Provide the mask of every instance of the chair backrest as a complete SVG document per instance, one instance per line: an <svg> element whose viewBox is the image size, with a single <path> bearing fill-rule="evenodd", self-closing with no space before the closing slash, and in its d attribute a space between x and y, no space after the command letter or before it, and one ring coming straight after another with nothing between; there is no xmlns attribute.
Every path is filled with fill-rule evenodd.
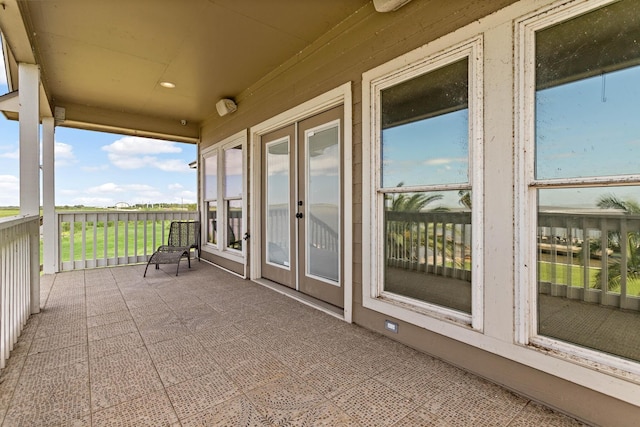
<svg viewBox="0 0 640 427"><path fill-rule="evenodd" d="M173 221L170 226L168 241L168 246L183 247L190 247L199 248L199 221Z"/></svg>

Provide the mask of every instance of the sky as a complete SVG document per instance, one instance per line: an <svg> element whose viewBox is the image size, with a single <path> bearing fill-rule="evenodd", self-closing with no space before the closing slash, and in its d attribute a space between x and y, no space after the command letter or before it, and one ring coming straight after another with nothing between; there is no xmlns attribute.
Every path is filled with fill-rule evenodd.
<svg viewBox="0 0 640 427"><path fill-rule="evenodd" d="M197 172L187 165L197 159L197 145L113 134L85 131L57 126L55 132L55 206L80 205L96 207L110 207L118 203L137 204L182 203L197 203ZM18 122L8 120L0 113L0 206L19 206L19 141ZM0 95L8 92L4 63L0 60Z"/></svg>

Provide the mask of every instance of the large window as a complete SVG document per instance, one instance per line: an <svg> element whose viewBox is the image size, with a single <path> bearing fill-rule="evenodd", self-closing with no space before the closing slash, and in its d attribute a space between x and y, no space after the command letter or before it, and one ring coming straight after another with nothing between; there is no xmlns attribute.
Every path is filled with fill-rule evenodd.
<svg viewBox="0 0 640 427"><path fill-rule="evenodd" d="M205 231L206 243L205 247L233 257L242 256L246 225L245 171L246 133L243 131L203 151L203 195L205 210Z"/></svg>
<svg viewBox="0 0 640 427"><path fill-rule="evenodd" d="M569 344L581 349L593 350L640 362L640 138L640 0L624 0L616 3L592 2L585 6L528 22L524 59L532 92L525 107L534 119L526 130L534 155L528 158L527 202L537 214L535 218L535 236L529 237L530 257L536 260L533 300L538 302L532 315L535 324L532 340L549 346Z"/></svg>
<svg viewBox="0 0 640 427"><path fill-rule="evenodd" d="M480 235L476 227L480 212L476 211L478 190L474 177L480 176L481 156L481 114L476 91L481 85L480 41L476 39L441 55L424 59L407 67L373 77L369 83L372 115L371 121L372 157L374 165L372 216L377 218L376 230L375 265L371 275L377 279L371 289L366 290L365 299L383 301L397 306L430 313L481 327L480 292L477 270L479 256L474 248Z"/></svg>

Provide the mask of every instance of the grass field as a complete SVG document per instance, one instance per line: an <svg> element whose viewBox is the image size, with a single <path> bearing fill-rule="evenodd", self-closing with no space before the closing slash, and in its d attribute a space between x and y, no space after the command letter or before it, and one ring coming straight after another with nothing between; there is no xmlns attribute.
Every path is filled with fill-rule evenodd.
<svg viewBox="0 0 640 427"><path fill-rule="evenodd" d="M82 224L75 224L73 236L73 260L94 259L94 249L97 258L115 258L117 249L117 256L151 255L158 245L165 244L167 240L171 221L163 221L122 221L118 222L117 233L115 225L111 220L107 224L107 232L105 237L104 222L96 222L94 231L94 223L90 222L86 223L84 234L85 245L84 252L82 247L83 237ZM71 233L67 225L66 230L61 231L61 261L70 261L71 245ZM145 229L146 233L146 253L145 250ZM152 238L155 232L155 242ZM127 234L129 239L124 239Z"/></svg>
<svg viewBox="0 0 640 427"><path fill-rule="evenodd" d="M17 208L0 208L0 218L12 216L15 216L19 214L19 209Z"/></svg>
<svg viewBox="0 0 640 427"><path fill-rule="evenodd" d="M553 270L553 263L547 262L539 262L539 281L560 284L576 287L584 287L583 267L579 265L569 265L561 263L555 263L555 274ZM640 296L640 281L627 279L627 295ZM596 277L601 268L589 267L588 272L589 281L588 286L594 288L596 287L597 278ZM571 276L570 283L568 277L569 270L571 271L570 276Z"/></svg>

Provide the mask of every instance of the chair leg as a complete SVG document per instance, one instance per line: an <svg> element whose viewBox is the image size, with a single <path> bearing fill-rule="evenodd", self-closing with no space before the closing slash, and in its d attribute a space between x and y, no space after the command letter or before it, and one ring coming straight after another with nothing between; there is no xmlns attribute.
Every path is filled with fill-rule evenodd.
<svg viewBox="0 0 640 427"><path fill-rule="evenodd" d="M176 276L178 276L180 261L180 259L178 259L176 271Z"/></svg>
<svg viewBox="0 0 640 427"><path fill-rule="evenodd" d="M143 276L144 277L146 277L146 273L149 265L150 263L150 259L145 268L145 270ZM157 269L157 264L156 267Z"/></svg>

